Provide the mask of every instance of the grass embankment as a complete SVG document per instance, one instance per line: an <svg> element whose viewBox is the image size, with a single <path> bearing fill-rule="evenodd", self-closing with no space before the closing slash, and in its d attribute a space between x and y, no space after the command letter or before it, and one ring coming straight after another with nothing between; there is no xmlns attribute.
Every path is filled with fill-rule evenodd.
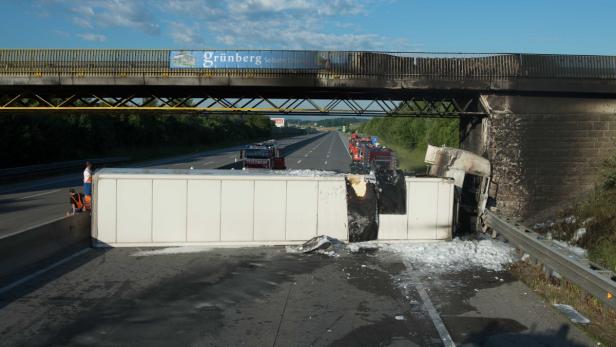
<svg viewBox="0 0 616 347"><path fill-rule="evenodd" d="M559 280L546 276L539 266L522 262L512 265L511 271L514 276L526 284L534 291L540 295L550 304L566 304L572 306L591 321L589 325L578 326L590 336L605 345L610 346L616 346L616 311L607 307L596 298L586 293L574 284L564 280Z"/></svg>
<svg viewBox="0 0 616 347"><path fill-rule="evenodd" d="M539 232L545 234L550 233L552 238L564 241L583 248L587 250L589 260L606 268L616 272L616 154L610 159L604 161L601 173L601 179L596 188L585 197L570 207L561 211L555 216L555 220L546 222L543 226L535 228ZM521 263L513 267L512 272L530 287L544 297L550 303L563 303L573 306L581 313L591 320L591 324L582 327L588 334L607 345L616 346L616 310L609 309L596 298L586 293L578 287L564 280L558 280L546 277L539 267Z"/></svg>
<svg viewBox="0 0 616 347"><path fill-rule="evenodd" d="M402 146L394 144L392 145L385 141L382 144L394 150L398 163L398 167L406 173L414 174L418 174L425 173L426 169L426 165L424 162L426 147L409 148Z"/></svg>
<svg viewBox="0 0 616 347"><path fill-rule="evenodd" d="M586 249L590 260L604 267L616 272L616 154L603 163L600 176L601 180L595 189L583 199L572 206L558 213L554 221L548 223L542 228L538 228L537 232L546 233L551 233L552 237L559 240L563 240Z"/></svg>
<svg viewBox="0 0 616 347"><path fill-rule="evenodd" d="M391 117L381 117L379 118L372 118L369 122L365 123L357 129L362 134L379 136L379 140L382 144L391 148L395 151L398 159L399 167L403 170L410 173L423 173L425 170L424 158L426 149L428 144L439 145L437 146L445 145L451 147L459 147L459 119L415 118Z"/></svg>
<svg viewBox="0 0 616 347"><path fill-rule="evenodd" d="M543 228L537 228L538 232L545 234L549 232L554 239L561 240L586 249L590 260L604 267L616 272L616 189L606 189L602 187L598 187L584 199L573 206L558 213L556 221L550 222ZM576 238L576 232L584 235Z"/></svg>

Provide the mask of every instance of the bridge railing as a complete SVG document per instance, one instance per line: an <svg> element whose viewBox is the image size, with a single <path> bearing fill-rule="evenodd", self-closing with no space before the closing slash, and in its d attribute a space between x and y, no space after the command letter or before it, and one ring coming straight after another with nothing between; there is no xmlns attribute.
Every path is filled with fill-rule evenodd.
<svg viewBox="0 0 616 347"><path fill-rule="evenodd" d="M616 79L616 56L564 55L512 54L432 53L341 51L276 51L272 50L184 51L156 50L20 49L0 50L0 76L27 76L66 75L76 77L99 76L122 77L140 76L163 77L207 77L228 76L249 78L254 77L270 77L308 75L331 75L353 77L367 77L448 79L557 78L590 79ZM205 67L198 62L193 66L179 67L172 64L172 54L184 54L196 56L207 52L226 56L247 54L264 56L274 62L269 66L249 67L227 63L222 67L215 65Z"/></svg>

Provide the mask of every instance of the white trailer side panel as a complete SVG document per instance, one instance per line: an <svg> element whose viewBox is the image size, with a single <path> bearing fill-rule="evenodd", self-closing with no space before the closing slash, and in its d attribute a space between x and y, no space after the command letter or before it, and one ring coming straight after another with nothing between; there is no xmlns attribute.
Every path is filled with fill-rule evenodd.
<svg viewBox="0 0 616 347"><path fill-rule="evenodd" d="M178 241L185 242L187 239L186 229L187 213L186 205L187 206L187 180L153 180L153 193L152 236L153 242L174 242Z"/></svg>
<svg viewBox="0 0 616 347"><path fill-rule="evenodd" d="M318 221L317 229L321 235L325 230L330 231L327 235L341 240L348 239L348 222L346 202L346 186L345 181L320 181L319 184L318 208L317 213Z"/></svg>
<svg viewBox="0 0 616 347"><path fill-rule="evenodd" d="M99 199L98 209L99 217L98 234L100 239L110 243L115 243L117 239L116 238L116 205L117 201L116 194L116 185L117 181L114 179L103 179L98 182L98 188L95 193Z"/></svg>
<svg viewBox="0 0 616 347"><path fill-rule="evenodd" d="M254 221L254 241L270 241L285 240L286 218L286 205L287 183L284 181L255 181Z"/></svg>
<svg viewBox="0 0 616 347"><path fill-rule="evenodd" d="M237 180L235 181L222 181L222 188L221 211L221 241L231 241L235 242L240 241L245 242L250 241L254 241L253 231L254 223L253 216L254 218L254 181L248 180Z"/></svg>
<svg viewBox="0 0 616 347"><path fill-rule="evenodd" d="M149 243L153 242L152 235L152 179L118 179L117 184L117 242Z"/></svg>
<svg viewBox="0 0 616 347"><path fill-rule="evenodd" d="M452 238L453 224L453 208L454 186L453 180L444 178L414 177L406 177L407 199L407 213L403 215L391 215L383 214L379 215L379 240L448 240Z"/></svg>
<svg viewBox="0 0 616 347"><path fill-rule="evenodd" d="M221 240L221 180L188 180L187 189L187 242L215 242Z"/></svg>
<svg viewBox="0 0 616 347"><path fill-rule="evenodd" d="M317 236L317 230L318 190L318 181L291 181L287 183L287 198L286 221L286 240L299 241L304 240L304 241Z"/></svg>

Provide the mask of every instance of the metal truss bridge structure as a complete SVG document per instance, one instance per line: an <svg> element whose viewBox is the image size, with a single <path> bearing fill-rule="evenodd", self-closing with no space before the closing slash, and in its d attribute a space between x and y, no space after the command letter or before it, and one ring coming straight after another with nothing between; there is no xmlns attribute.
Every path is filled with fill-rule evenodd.
<svg viewBox="0 0 616 347"><path fill-rule="evenodd" d="M482 94L549 95L611 97L616 94L616 57L606 56L545 55L531 54L366 52L348 51L198 50L112 50L21 49L15 50L0 50L0 113L107 112L147 112L170 113L296 115L307 116L377 116L480 117L486 114L479 101Z"/></svg>
<svg viewBox="0 0 616 347"><path fill-rule="evenodd" d="M159 113L238 114L286 115L309 116L344 116L363 117L386 116L407 117L416 116L441 117L481 116L486 113L477 110L475 99L469 97L436 99L411 97L405 100L386 99L382 98L360 99L337 97L330 99L314 99L306 97L268 98L263 96L231 98L210 96L196 97L189 96L180 98L151 95L146 97L124 96L114 97L89 94L73 94L65 97L45 96L34 93L20 93L15 95L1 96L0 101L0 112L14 113L49 112L72 112L76 113L91 112L104 112L133 113L138 112Z"/></svg>

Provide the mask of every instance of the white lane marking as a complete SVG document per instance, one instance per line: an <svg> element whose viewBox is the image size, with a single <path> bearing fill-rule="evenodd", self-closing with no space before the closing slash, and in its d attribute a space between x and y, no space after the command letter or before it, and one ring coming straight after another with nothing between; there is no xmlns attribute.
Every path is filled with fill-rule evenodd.
<svg viewBox="0 0 616 347"><path fill-rule="evenodd" d="M204 166L215 163L214 161L208 161L210 162L206 162L201 165Z"/></svg>
<svg viewBox="0 0 616 347"><path fill-rule="evenodd" d="M343 134L339 132L339 138L342 144L350 158L352 158L352 157L349 150L348 145L349 144L345 144L343 137Z"/></svg>
<svg viewBox="0 0 616 347"><path fill-rule="evenodd" d="M42 196L55 193L61 191L61 189L56 189L51 191L35 194L19 198L18 200L23 200L34 197Z"/></svg>
<svg viewBox="0 0 616 347"><path fill-rule="evenodd" d="M327 165L327 160L323 163L326 165Z"/></svg>
<svg viewBox="0 0 616 347"><path fill-rule="evenodd" d="M308 157L308 154L305 154L304 157Z"/></svg>
<svg viewBox="0 0 616 347"><path fill-rule="evenodd" d="M87 248L73 254L50 265L29 275L18 280L4 287L0 288L0 295L28 281L69 261L91 250L91 248Z"/></svg>
<svg viewBox="0 0 616 347"><path fill-rule="evenodd" d="M412 279L415 283L415 287L437 331L444 346L451 347L455 347L455 344L452 339L443 322L430 299L425 289L419 279L415 274L411 274Z"/></svg>
<svg viewBox="0 0 616 347"><path fill-rule="evenodd" d="M297 161L297 164L299 164L303 161L301 159Z"/></svg>

